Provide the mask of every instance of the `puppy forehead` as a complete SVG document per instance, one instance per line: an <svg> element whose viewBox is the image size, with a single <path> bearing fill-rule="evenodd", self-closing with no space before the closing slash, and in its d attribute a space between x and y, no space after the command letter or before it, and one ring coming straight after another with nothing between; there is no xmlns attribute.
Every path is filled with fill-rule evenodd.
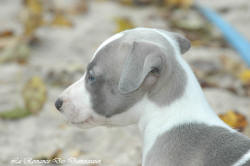
<svg viewBox="0 0 250 166"><path fill-rule="evenodd" d="M112 36L106 40L99 46L95 52L92 61L94 59L98 52L110 43L122 37L123 35L124 37L124 33L121 32Z"/></svg>
<svg viewBox="0 0 250 166"><path fill-rule="evenodd" d="M164 37L168 34L163 35L160 31L156 29L146 28L134 28L136 29L132 29L121 32L114 35L109 38L102 43L96 50L92 59L93 60L98 53L112 43L117 42L124 45L133 44L134 41L143 40L151 41L164 44L165 45L171 45L168 41L166 44L166 37ZM170 31L168 37L171 38L171 36ZM120 47L115 47L116 49Z"/></svg>
<svg viewBox="0 0 250 166"><path fill-rule="evenodd" d="M102 70L106 70L110 69L114 70L114 68L119 71L126 57L130 52L133 46L133 42L141 40L147 41L154 42L163 47L170 53L172 53L173 49L174 49L171 42L165 37L157 29L143 28L137 28L135 29L127 30L119 33L112 36L106 40L99 46L95 52L89 65L88 66L87 70L95 70L99 68L100 72L102 72ZM171 35L169 35L169 38L171 38Z"/></svg>
<svg viewBox="0 0 250 166"><path fill-rule="evenodd" d="M124 38L123 39L124 34L119 34L110 38L103 43L101 45L97 50L94 55L91 61L88 65L87 67L87 71L93 70L96 74L106 72L110 72L111 69L112 71L112 73L118 72L120 67L121 69L121 65L123 62L125 57L129 52L130 48L131 50L131 45L123 40Z"/></svg>

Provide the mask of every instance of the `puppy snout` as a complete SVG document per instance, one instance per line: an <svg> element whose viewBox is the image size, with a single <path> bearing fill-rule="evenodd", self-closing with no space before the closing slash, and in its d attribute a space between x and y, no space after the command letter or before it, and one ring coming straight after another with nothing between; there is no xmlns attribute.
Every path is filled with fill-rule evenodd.
<svg viewBox="0 0 250 166"><path fill-rule="evenodd" d="M58 98L55 103L55 107L56 107L58 111L62 111L61 110L63 104L63 100L59 98Z"/></svg>

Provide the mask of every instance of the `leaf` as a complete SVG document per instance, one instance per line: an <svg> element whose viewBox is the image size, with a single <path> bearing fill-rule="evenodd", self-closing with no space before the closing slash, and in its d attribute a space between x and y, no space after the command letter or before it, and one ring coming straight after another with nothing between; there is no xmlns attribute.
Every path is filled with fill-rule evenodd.
<svg viewBox="0 0 250 166"><path fill-rule="evenodd" d="M72 7L67 10L67 13L77 15L75 14L80 14L84 13L88 10L88 6L86 0L79 0L78 3L77 3Z"/></svg>
<svg viewBox="0 0 250 166"><path fill-rule="evenodd" d="M159 0L155 1L157 0L119 0L119 3L123 4L121 5L134 6L132 5L138 6L142 6L149 5L155 3L156 5L158 1L161 1Z"/></svg>
<svg viewBox="0 0 250 166"><path fill-rule="evenodd" d="M41 0L24 0L24 4L26 8L25 9L23 22L24 26L23 35L29 38L32 38L36 29L42 25L43 25L44 21L43 20L43 5Z"/></svg>
<svg viewBox="0 0 250 166"><path fill-rule="evenodd" d="M12 37L14 35L13 31L9 30L5 30L5 31L0 32L0 38Z"/></svg>
<svg viewBox="0 0 250 166"><path fill-rule="evenodd" d="M14 32L10 30L6 30L1 32L0 33L0 49L6 48L8 46L14 41L15 41L17 37L14 36Z"/></svg>
<svg viewBox="0 0 250 166"><path fill-rule="evenodd" d="M19 63L22 64L26 63L28 58L29 58L30 54L30 50L27 44L21 40L19 39L14 39L10 41L9 41L8 45L6 45L5 49L3 51L2 55L0 57L0 64L5 62L9 62L14 61Z"/></svg>
<svg viewBox="0 0 250 166"><path fill-rule="evenodd" d="M233 128L239 130L239 131L243 131L247 125L248 124L247 120L245 116L237 112L237 111L230 110L224 114L220 114L219 117L227 124Z"/></svg>
<svg viewBox="0 0 250 166"><path fill-rule="evenodd" d="M24 0L24 2L25 6L29 9L31 13L41 15L39 14L43 13L43 8L42 1L40 0Z"/></svg>
<svg viewBox="0 0 250 166"><path fill-rule="evenodd" d="M63 12L56 12L56 13L51 23L52 26L65 27L72 27L73 25L73 23L65 16Z"/></svg>
<svg viewBox="0 0 250 166"><path fill-rule="evenodd" d="M49 154L42 155L38 157L34 157L35 160L44 160L49 161L50 164L55 165L59 165L60 163L60 157L62 153L62 150L60 149L56 149L53 153Z"/></svg>
<svg viewBox="0 0 250 166"><path fill-rule="evenodd" d="M118 33L125 30L134 28L135 27L129 18L123 17L117 17L119 18L115 18L115 22L117 26L116 33Z"/></svg>
<svg viewBox="0 0 250 166"><path fill-rule="evenodd" d="M165 5L170 6L174 6L187 8L191 6L193 4L193 0L164 0Z"/></svg>
<svg viewBox="0 0 250 166"><path fill-rule="evenodd" d="M51 156L49 156L49 159L52 160L57 158L62 154L62 150L61 149L57 149L56 151L51 154Z"/></svg>
<svg viewBox="0 0 250 166"><path fill-rule="evenodd" d="M23 35L27 37L28 38L33 38L34 33L38 27L39 28L42 24L43 26L44 21L43 23L43 18L39 15L29 15L27 19L25 19L23 26L24 24L24 30Z"/></svg>
<svg viewBox="0 0 250 166"><path fill-rule="evenodd" d="M0 38L0 47L1 51L10 46L13 45L13 42L14 44L17 39L18 38L14 36L12 37L6 37ZM1 60L1 56L0 58Z"/></svg>
<svg viewBox="0 0 250 166"><path fill-rule="evenodd" d="M133 1L135 0L120 0L120 3L124 5L131 6L133 5Z"/></svg>
<svg viewBox="0 0 250 166"><path fill-rule="evenodd" d="M250 85L250 69L246 69L244 70L239 74L239 78L243 84L248 85Z"/></svg>
<svg viewBox="0 0 250 166"><path fill-rule="evenodd" d="M70 153L70 156L75 157L79 157L80 156L82 152L78 149L74 149L76 150L72 150Z"/></svg>
<svg viewBox="0 0 250 166"><path fill-rule="evenodd" d="M22 94L24 101L25 106L30 112L34 113L38 113L42 108L47 98L47 90L45 85L41 79L41 78L38 77L37 76L33 77L25 84L25 85L23 89Z"/></svg>
<svg viewBox="0 0 250 166"><path fill-rule="evenodd" d="M0 118L5 119L19 119L30 115L31 113L31 112L24 108L22 108L16 107L18 108L14 108L14 109L3 112L0 112Z"/></svg>
<svg viewBox="0 0 250 166"><path fill-rule="evenodd" d="M241 73L244 69L245 71L245 67L244 64L237 60L224 55L219 57L222 64L224 68L224 70L230 73L235 76L238 76L240 72Z"/></svg>

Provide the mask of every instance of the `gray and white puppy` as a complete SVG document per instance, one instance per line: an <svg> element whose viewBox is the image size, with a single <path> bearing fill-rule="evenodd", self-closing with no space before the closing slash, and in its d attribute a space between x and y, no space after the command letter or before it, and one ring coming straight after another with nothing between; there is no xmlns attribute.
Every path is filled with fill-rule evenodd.
<svg viewBox="0 0 250 166"><path fill-rule="evenodd" d="M130 30L124 31L113 36L107 40L97 49L82 78L64 91L58 99L55 104L58 110L72 123L83 128L87 128L101 125L108 126L121 126L133 124L137 123L144 137L142 166L149 166L250 166L250 143L249 139L231 128L221 121L208 104L199 84L190 67L181 56L190 49L190 42L184 37L178 34L157 29L139 28Z"/></svg>

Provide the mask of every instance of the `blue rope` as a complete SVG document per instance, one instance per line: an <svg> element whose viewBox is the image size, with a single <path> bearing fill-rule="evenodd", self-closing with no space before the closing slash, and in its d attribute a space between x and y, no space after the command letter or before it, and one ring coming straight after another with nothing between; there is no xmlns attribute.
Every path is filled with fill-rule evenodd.
<svg viewBox="0 0 250 166"><path fill-rule="evenodd" d="M224 37L229 43L239 54L242 58L247 64L249 67L250 65L250 45L249 41L245 38L231 26L225 21L216 13L210 9L203 7L197 4L194 6L210 21L221 30L221 31L224 36Z"/></svg>

